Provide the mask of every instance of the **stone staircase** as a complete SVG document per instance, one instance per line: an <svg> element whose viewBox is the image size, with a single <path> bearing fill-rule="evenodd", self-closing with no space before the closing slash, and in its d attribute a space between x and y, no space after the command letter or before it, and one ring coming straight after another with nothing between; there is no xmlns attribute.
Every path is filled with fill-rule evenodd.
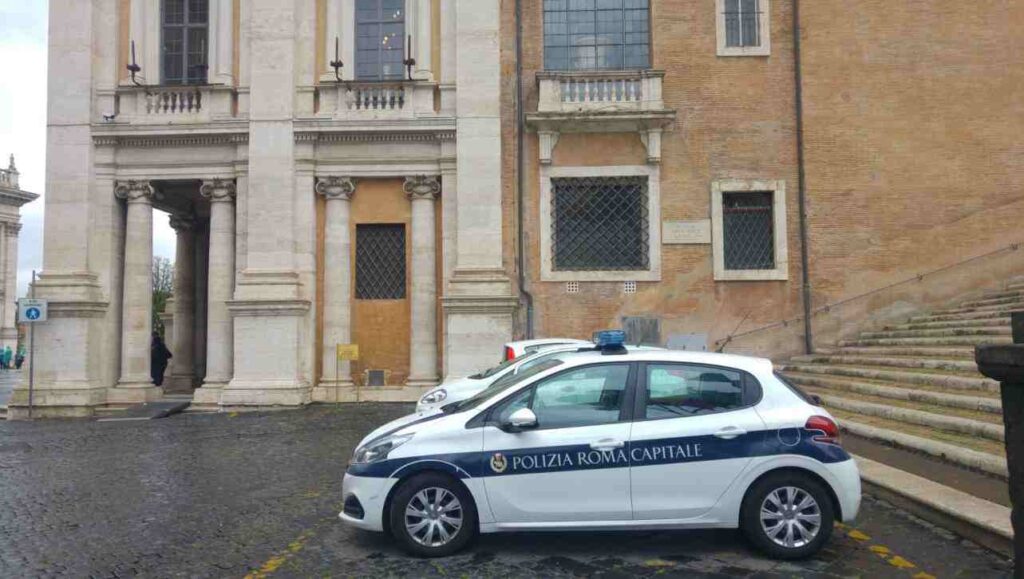
<svg viewBox="0 0 1024 579"><path fill-rule="evenodd" d="M1010 311L1024 311L1024 281L1014 281L1004 288L927 315L921 315L877 331L863 332L854 339L842 341L832 350L793 358L778 367L784 375L807 392L818 396L849 434L883 444L935 457L950 463L1002 479L1007 477L999 384L980 375L974 362L974 347L983 343L1011 343Z"/></svg>

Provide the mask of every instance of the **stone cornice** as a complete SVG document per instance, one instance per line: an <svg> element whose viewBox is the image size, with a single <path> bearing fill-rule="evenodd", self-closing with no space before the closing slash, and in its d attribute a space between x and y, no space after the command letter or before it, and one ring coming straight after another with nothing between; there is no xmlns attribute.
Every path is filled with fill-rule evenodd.
<svg viewBox="0 0 1024 579"><path fill-rule="evenodd" d="M22 229L22 224L13 222L4 222L4 232L7 236L12 237L17 237Z"/></svg>
<svg viewBox="0 0 1024 579"><path fill-rule="evenodd" d="M304 314L312 307L308 300L295 299L297 300L233 300L226 303L233 316L254 317L295 316Z"/></svg>
<svg viewBox="0 0 1024 579"><path fill-rule="evenodd" d="M353 179L349 177L328 176L318 178L315 188L316 192L329 200L336 199L350 201L355 191L355 185Z"/></svg>
<svg viewBox="0 0 1024 579"><path fill-rule="evenodd" d="M0 205L11 205L19 207L37 199L40 195L22 190L4 187L0 187Z"/></svg>
<svg viewBox="0 0 1024 579"><path fill-rule="evenodd" d="M237 133L178 134L93 135L93 143L97 146L113 146L146 148L153 147L166 147L203 146L233 144L243 144L248 142L248 132Z"/></svg>
<svg viewBox="0 0 1024 579"><path fill-rule="evenodd" d="M455 130L403 131L295 131L295 142L302 142L332 143L337 142L434 142L451 141L455 139Z"/></svg>
<svg viewBox="0 0 1024 579"><path fill-rule="evenodd" d="M403 188L407 196L412 200L433 200L437 199L441 192L441 184L438 176L419 175L406 177Z"/></svg>

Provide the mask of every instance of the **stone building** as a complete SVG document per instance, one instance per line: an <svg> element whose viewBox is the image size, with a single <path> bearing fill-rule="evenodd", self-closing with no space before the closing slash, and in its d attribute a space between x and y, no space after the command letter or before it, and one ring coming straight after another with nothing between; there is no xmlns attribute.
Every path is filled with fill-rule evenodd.
<svg viewBox="0 0 1024 579"><path fill-rule="evenodd" d="M62 352L37 363L37 403L50 415L89 414L96 406L152 400L162 395L148 380L152 209L170 212L178 238L173 312L171 388L195 389L195 404L228 407L366 399L410 399L443 377L469 374L497 360L502 341L525 336L587 337L596 329L626 325L635 339L692 348L728 347L779 356L830 343L864 322L922 308L1024 267L1013 255L991 258L967 274L860 298L916 274L957 264L1013 244L1024 209L1018 130L1024 73L1012 59L1024 13L997 0L924 10L877 0L843 4L771 0L52 0L45 256L37 295L51 299L51 322L38 328L37 347ZM338 344L358 344L359 360L338 361ZM10 405L14 417L26 398L20 390Z"/></svg>
<svg viewBox="0 0 1024 579"><path fill-rule="evenodd" d="M0 307L0 349L11 348L15 353L18 349L19 335L17 314L18 239L22 226L20 222L20 207L38 198L37 194L22 190L19 181L19 175L13 153L6 169L0 169L0 246L0 296L2 296L2 307Z"/></svg>

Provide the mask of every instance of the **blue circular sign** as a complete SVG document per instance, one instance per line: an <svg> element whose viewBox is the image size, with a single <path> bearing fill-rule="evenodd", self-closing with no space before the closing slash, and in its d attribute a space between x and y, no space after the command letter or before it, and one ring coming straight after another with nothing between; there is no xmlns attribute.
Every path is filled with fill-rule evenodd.
<svg viewBox="0 0 1024 579"><path fill-rule="evenodd" d="M25 309L25 315L28 320L36 320L40 318L41 314L41 310L37 307L30 307Z"/></svg>

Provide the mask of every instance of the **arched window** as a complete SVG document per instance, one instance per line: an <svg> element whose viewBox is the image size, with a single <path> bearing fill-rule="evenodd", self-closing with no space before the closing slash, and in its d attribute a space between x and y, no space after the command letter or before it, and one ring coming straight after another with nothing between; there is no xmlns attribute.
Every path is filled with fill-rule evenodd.
<svg viewBox="0 0 1024 579"><path fill-rule="evenodd" d="M163 84L207 84L209 0L162 0L161 21L162 25L161 60Z"/></svg>
<svg viewBox="0 0 1024 579"><path fill-rule="evenodd" d="M405 49L405 0L356 0L356 59L355 78L361 80L399 80L403 78L403 64Z"/></svg>

